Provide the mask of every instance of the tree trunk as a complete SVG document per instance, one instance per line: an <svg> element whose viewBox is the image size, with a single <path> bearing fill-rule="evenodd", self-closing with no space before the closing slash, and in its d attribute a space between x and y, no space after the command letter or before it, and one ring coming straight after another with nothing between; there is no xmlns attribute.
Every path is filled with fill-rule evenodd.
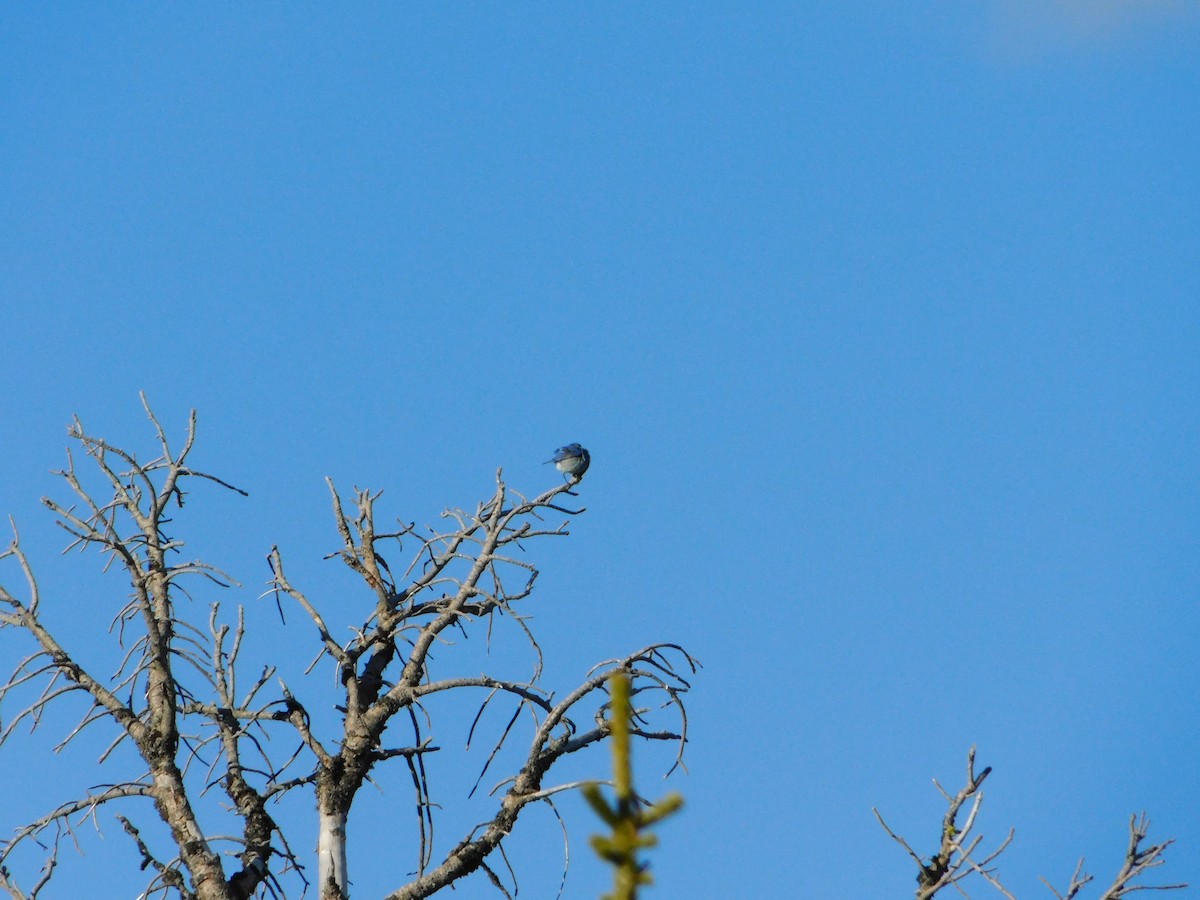
<svg viewBox="0 0 1200 900"><path fill-rule="evenodd" d="M346 853L346 825L347 817L345 812L328 812L322 809L319 815L319 828L318 851L319 858L318 879L321 900L349 900Z"/></svg>

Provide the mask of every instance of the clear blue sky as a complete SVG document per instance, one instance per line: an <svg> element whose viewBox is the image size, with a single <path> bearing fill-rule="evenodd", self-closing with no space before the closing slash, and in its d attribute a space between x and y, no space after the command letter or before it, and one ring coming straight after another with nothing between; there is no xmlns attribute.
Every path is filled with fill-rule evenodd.
<svg viewBox="0 0 1200 900"><path fill-rule="evenodd" d="M935 844L941 807L929 778L957 786L969 745L992 767L982 828L991 841L1017 828L1002 872L1020 897L1046 896L1038 874L1063 887L1080 853L1101 880L1117 869L1129 813L1148 809L1158 837L1178 837L1162 879L1200 881L1198 636L1200 306L1200 16L1189 3L995 1L975 3L508 5L7 5L0 13L0 511L15 515L43 579L45 609L86 656L105 661L103 628L125 592L94 556L59 558L62 542L37 500L53 492L72 413L111 440L151 450L139 389L177 433L194 406L202 422L197 461L251 492L248 500L212 491L190 505L183 536L247 585L223 600L259 604L269 547L278 542L310 586L333 584L323 555L336 547L322 478L385 489L385 514L432 522L445 505L473 503L501 465L514 487L536 492L554 478L541 463L558 444L581 440L594 454L582 491L589 510L568 540L536 551L545 573L529 609L544 632L553 686L567 688L591 662L661 638L685 643L707 666L694 683L690 774L660 783L661 758L639 756L645 792L684 791L687 812L663 828L654 897L908 897L916 874L870 815L874 805L926 852ZM408 793L402 785L374 807L359 842L388 836L391 871L353 857L356 899L397 886L410 865ZM54 735L6 746L5 812L46 809L61 799L40 748ZM518 838L524 897L552 897L559 881L557 826L545 816ZM575 842L566 898L594 898L605 884L583 841L593 821L565 802ZM298 626L263 637L267 649L309 658L312 634ZM112 820L84 862L129 849ZM0 653L14 660L25 645L4 633ZM93 749L57 763L86 771ZM61 889L87 871L70 862ZM347 591L326 603L367 602Z"/></svg>

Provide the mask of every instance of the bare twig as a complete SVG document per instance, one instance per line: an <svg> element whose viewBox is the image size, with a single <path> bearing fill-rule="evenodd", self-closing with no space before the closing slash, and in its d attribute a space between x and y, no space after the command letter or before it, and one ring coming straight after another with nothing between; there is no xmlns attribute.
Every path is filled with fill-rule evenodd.
<svg viewBox="0 0 1200 900"><path fill-rule="evenodd" d="M966 785L954 795L948 794L935 779L934 784L948 802L947 810L943 817L939 847L931 857L923 857L888 826L877 809L872 811L889 836L899 843L918 866L916 897L920 900L928 900L943 888L952 885L956 887L974 872L979 874L1006 896L1011 896L1001 884L990 866L1010 844L1013 836L1011 831L998 847L981 860L976 861L973 856L982 842L982 836L973 835L977 816L984 798L980 788L993 769L989 766L977 774L975 770L975 747L968 751ZM959 817L970 800L965 822L959 823Z"/></svg>
<svg viewBox="0 0 1200 900"><path fill-rule="evenodd" d="M949 794L935 781L935 785L949 803L943 822L940 848L932 857L924 858L915 851L906 840L891 829L876 809L872 811L888 835L903 847L919 868L916 897L920 900L932 897L943 888L951 885L965 895L960 883L974 873L1008 900L1015 900L1014 896L1001 882L992 863L1011 845L1014 834L1012 830L993 851L978 859L974 856L983 838L972 834L983 797L979 788L991 771L990 767L976 775L974 770L975 750L973 746L968 753L967 784L954 795ZM1161 886L1134 885L1133 881L1148 870L1163 864L1162 852L1173 842L1169 841L1142 848L1150 823L1143 814L1140 819L1134 815L1130 822L1130 841L1124 865L1110 888L1099 899L1115 900L1137 890L1171 890L1187 887L1183 883ZM1094 877L1083 872L1083 862L1081 858L1065 893L1059 893L1043 877L1042 881L1058 900L1073 900ZM959 825L958 817L969 799L971 803L965 822Z"/></svg>
<svg viewBox="0 0 1200 900"><path fill-rule="evenodd" d="M1148 836L1150 822L1143 812L1140 816L1132 814L1129 824L1129 842L1124 861L1113 882L1101 895L1099 900L1116 900L1136 891L1149 890L1159 891L1178 890L1188 887L1186 883L1163 885L1142 885L1134 884L1135 879L1164 863L1163 852L1175 841L1169 840L1143 848L1142 844ZM1081 857L1072 875L1065 893L1059 893L1043 878L1043 882L1059 900L1074 900L1085 886L1094 880L1094 876L1083 871L1084 861Z"/></svg>

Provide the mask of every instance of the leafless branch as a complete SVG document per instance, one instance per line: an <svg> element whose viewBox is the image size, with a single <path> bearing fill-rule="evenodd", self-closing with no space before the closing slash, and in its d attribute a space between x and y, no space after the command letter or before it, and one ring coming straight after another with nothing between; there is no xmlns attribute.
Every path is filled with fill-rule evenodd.
<svg viewBox="0 0 1200 900"><path fill-rule="evenodd" d="M943 819L941 845L933 857L925 858L918 854L905 839L891 829L877 810L872 810L887 834L900 845L919 867L917 899L931 898L944 887L953 886L965 896L960 882L975 873L1008 900L1015 900L1014 895L1001 883L993 864L1012 842L1013 831L991 852L982 858L974 857L983 837L972 834L983 797L979 788L991 771L990 767L975 775L975 750L973 746L968 753L967 784L954 795L949 794L935 780L934 784L948 802L948 809ZM1112 885L1099 900L1115 900L1137 890L1176 890L1187 886L1183 884L1159 886L1135 885L1133 881L1148 870L1163 864L1163 851L1173 842L1169 841L1143 848L1142 843L1148 834L1149 822L1144 815L1131 817L1129 846L1124 864ZM1081 858L1065 893L1059 893L1045 879L1041 879L1058 900L1073 900L1094 877L1083 872L1083 862ZM960 826L957 819L967 803L971 801L965 822Z"/></svg>
<svg viewBox="0 0 1200 900"><path fill-rule="evenodd" d="M207 629L187 616L189 583L229 587L238 581L206 560L186 559L171 516L186 505L194 479L246 493L190 464L197 437L194 411L181 442L173 442L143 396L156 445L149 462L90 433L76 417L68 432L92 465L79 470L70 451L62 475L73 501L44 500L70 538L68 550L95 548L127 584L110 623L120 658L111 677L97 677L55 638L40 616L42 597L17 535L0 559L15 558L28 586L20 598L0 586L0 625L30 634L35 647L0 688L0 700L21 695L21 707L0 729L0 745L22 724L37 728L49 707L79 694L88 697L82 716L61 742L65 747L94 725L116 726L102 764L119 745L130 743L146 764L146 776L67 803L0 846L0 864L24 841L55 831L43 877L28 896L36 895L57 865L58 839L110 801L150 800L171 834L168 850L154 845L132 818L119 817L152 878L144 893L210 900L284 894L279 875L291 872L308 885L302 866L267 806L299 787L313 788L319 817L318 890L321 900L344 900L348 892L346 824L355 795L380 766L402 759L411 779L417 824L416 877L393 897L423 897L477 870L505 895L516 893L516 877L501 846L523 809L578 786L578 782L555 784L547 777L556 761L609 738L607 675L618 668L633 679L633 737L676 745L674 768L681 765L689 727L683 699L698 663L678 645L661 643L601 664L560 699L541 685L544 656L526 607L540 572L527 553L533 541L568 535L579 476L531 497L510 490L498 469L493 492L472 510L446 509L437 528L406 523L376 527L381 492L357 488L343 497L328 480L339 559L363 583L362 603L322 599L293 579L277 546L268 553L270 594L281 612L293 602L312 624L316 639L312 667L328 659L337 676L341 725L328 735L313 723L311 699L301 699L270 664L246 679L242 661L249 634L241 606L228 621L217 602L208 604ZM434 739L445 697L465 698L474 692L479 702L468 732L472 741L494 699L506 701L505 719L478 774L477 787L518 742L529 741L523 757L492 789L493 815L446 853L436 853L437 808L424 758L440 749ZM434 671L434 665L453 665L452 642L479 634L488 650L502 635L528 647L531 674L524 681L486 672ZM205 832L196 810L216 796L237 825L229 835ZM242 869L228 876L223 858L233 846ZM5 870L2 885L24 897Z"/></svg>
<svg viewBox="0 0 1200 900"><path fill-rule="evenodd" d="M1164 864L1163 852L1175 841L1169 840L1146 847L1141 846L1148 836L1150 822L1143 812L1140 816L1132 814L1129 824L1129 841L1124 861L1111 886L1100 896L1099 900L1116 900L1136 891L1149 890L1162 891L1186 889L1186 882L1167 885L1134 885L1135 880L1150 870ZM1040 879L1059 900L1074 900L1085 886L1094 880L1094 876L1083 871L1084 861L1081 857L1071 878L1065 893L1060 894L1046 879Z"/></svg>
<svg viewBox="0 0 1200 900"><path fill-rule="evenodd" d="M7 860L18 846L54 828L46 877L56 864L58 841L75 827L75 815L93 816L99 807L115 800L150 799L170 831L178 852L170 863L158 863L130 819L122 819L156 877L146 892L172 891L184 897L211 898L248 897L260 879L231 882L224 877L220 860L201 830L185 780L186 771L207 741L193 742L181 728L182 718L190 714L205 716L217 727L226 761L225 789L246 824L245 855L265 861L271 854L272 824L260 797L244 780L239 748L245 734L228 691L237 650L227 654L222 644L177 615L175 597L181 579L197 575L222 586L237 583L217 567L199 560L174 563L184 544L168 534L168 505L184 506L186 478L200 478L239 491L224 481L191 468L186 461L195 443L195 413L191 415L183 447L173 453L160 423L142 398L158 439L160 455L148 462L89 433L77 417L68 432L95 464L102 487L87 487L69 451L67 467L59 473L75 496L79 507L43 500L73 540L69 548L95 546L124 570L132 593L115 620L120 646L124 646L127 629L140 625L113 677L103 679L82 666L41 619L39 591L17 534L5 555L17 558L30 589L27 603L0 586L0 626L16 627L31 636L39 650L24 660L0 690L0 700L36 681L45 683L41 693L7 724L0 742L23 720L37 728L48 705L80 690L89 696L91 706L58 746L70 744L89 726L108 720L117 726L117 736L101 761L123 740L131 740L148 768L145 776L66 803L0 844L0 860ZM219 695L216 704L199 703L184 678L186 670L199 674ZM247 719L264 721L287 718L259 707Z"/></svg>
<svg viewBox="0 0 1200 900"><path fill-rule="evenodd" d="M947 810L943 817L939 847L933 856L926 858L917 853L911 845L889 827L877 809L872 811L889 836L901 845L918 866L916 898L926 900L945 887L953 885L961 891L959 884L973 873L979 874L1006 896L1011 896L999 881L991 865L1010 844L1013 837L1012 830L996 849L979 860L972 858L982 842L982 836L973 834L977 817L983 798L980 788L993 769L989 766L977 774L975 770L975 747L968 751L966 785L953 795L948 794L935 779L934 784L948 802ZM970 804L965 820L960 825L959 818L969 800Z"/></svg>

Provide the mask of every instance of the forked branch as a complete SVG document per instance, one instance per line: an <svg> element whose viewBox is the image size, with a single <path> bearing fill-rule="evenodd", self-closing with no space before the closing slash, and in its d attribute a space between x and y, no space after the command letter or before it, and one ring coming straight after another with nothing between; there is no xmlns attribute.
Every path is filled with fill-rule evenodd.
<svg viewBox="0 0 1200 900"><path fill-rule="evenodd" d="M1129 842L1123 863L1111 886L1100 896L1099 900L1116 900L1136 891L1147 890L1163 891L1187 888L1186 882L1166 885L1135 885L1135 880L1152 869L1164 864L1163 852L1175 841L1169 840L1143 847L1143 843L1148 835L1150 823L1146 815L1131 815L1129 825ZM1058 893L1045 878L1041 879L1058 900L1074 900L1085 886L1094 880L1094 876L1083 872L1084 860L1081 858L1071 878L1065 893Z"/></svg>
<svg viewBox="0 0 1200 900"><path fill-rule="evenodd" d="M1001 882L993 864L1013 840L1013 831L992 851L981 858L975 858L983 837L972 835L983 798L980 787L991 771L990 767L975 775L975 750L973 746L968 753L967 784L952 796L934 782L949 805L943 819L940 846L932 857L921 857L906 840L891 829L876 809L872 811L888 835L902 846L918 867L916 898L923 900L932 897L945 887L952 886L965 895L960 883L974 874L1008 900L1015 900L1014 896ZM1123 867L1112 884L1098 900L1114 900L1139 890L1173 890L1183 888L1185 884L1155 886L1135 884L1135 880L1149 870L1163 864L1163 852L1173 841L1142 847L1148 833L1149 822L1144 815L1131 817L1129 845ZM1058 900L1074 900L1094 877L1083 872L1083 863L1081 859L1064 894L1059 893L1043 878L1042 880ZM966 820L960 826L958 818L970 800Z"/></svg>

